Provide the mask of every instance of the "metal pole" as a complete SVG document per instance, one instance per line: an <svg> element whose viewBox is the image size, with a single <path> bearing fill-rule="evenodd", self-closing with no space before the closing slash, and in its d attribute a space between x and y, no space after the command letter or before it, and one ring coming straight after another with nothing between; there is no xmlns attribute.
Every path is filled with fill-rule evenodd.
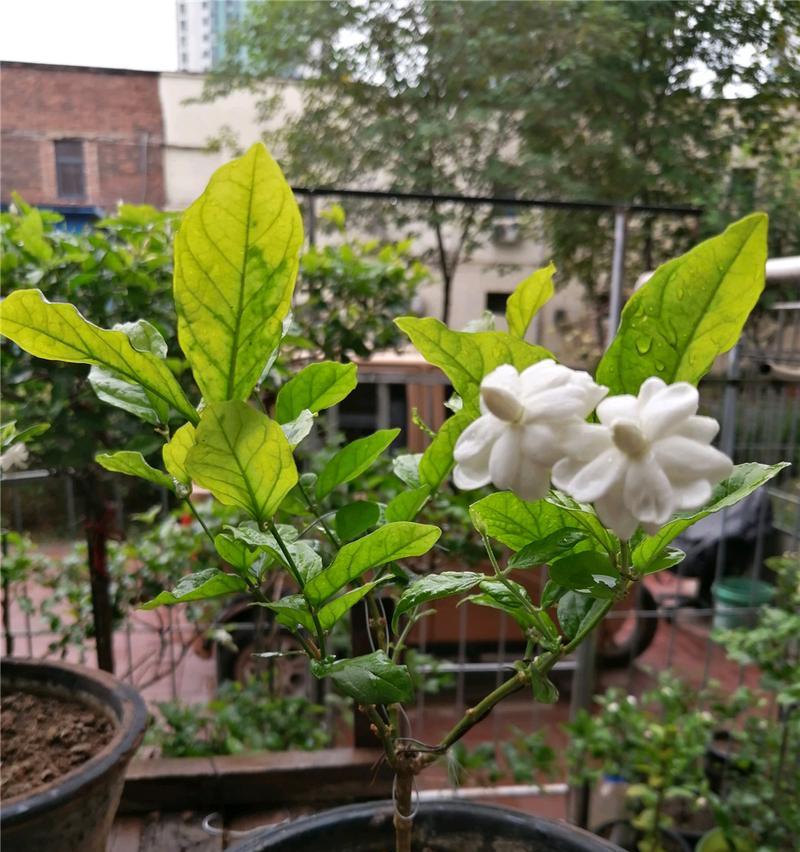
<svg viewBox="0 0 800 852"><path fill-rule="evenodd" d="M592 632L576 650L576 668L573 675L570 709L570 721L574 720L580 709L590 709L595 686L596 664L596 632ZM588 783L571 788L568 805L568 819L574 824L584 828L588 827L589 815L590 789Z"/></svg>
<svg viewBox="0 0 800 852"><path fill-rule="evenodd" d="M316 244L316 222L317 218L316 213L316 197L312 192L308 197L307 201L308 205L307 222L307 229L309 246L314 247Z"/></svg>
<svg viewBox="0 0 800 852"><path fill-rule="evenodd" d="M627 221L627 210L619 207L615 210L614 229L614 244L609 299L608 328L606 346L610 345L618 327L622 304L622 297Z"/></svg>

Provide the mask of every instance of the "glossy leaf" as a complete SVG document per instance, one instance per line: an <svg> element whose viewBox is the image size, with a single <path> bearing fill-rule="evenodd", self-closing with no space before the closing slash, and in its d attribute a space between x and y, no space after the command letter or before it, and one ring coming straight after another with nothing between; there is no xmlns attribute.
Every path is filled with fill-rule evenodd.
<svg viewBox="0 0 800 852"><path fill-rule="evenodd" d="M154 424L165 424L169 416L169 405L162 400L152 402L142 386L126 380L110 370L95 365L90 368L89 380L98 398L107 403L122 409L147 422ZM150 323L143 319L136 322L117 324L112 328L126 334L134 348L143 352L149 352L162 359L167 357L167 344L158 330Z"/></svg>
<svg viewBox="0 0 800 852"><path fill-rule="evenodd" d="M217 169L203 193L184 214L175 242L174 296L178 320L178 339L205 399L210 402L249 398L281 336L283 320L289 309L298 267L298 255L303 239L302 221L294 196L280 169L260 142L249 149L245 155Z"/></svg>
<svg viewBox="0 0 800 852"><path fill-rule="evenodd" d="M186 468L186 458L189 451L196 441L196 429L191 423L186 423L174 432L169 442L162 447L162 456L166 469L174 478L187 487L191 485L191 478Z"/></svg>
<svg viewBox="0 0 800 852"><path fill-rule="evenodd" d="M198 420L198 413L185 396L177 380L164 360L151 353L137 350L124 332L99 328L88 321L70 304L48 302L39 290L17 290L5 298L0 305L0 332L36 357L51 360L93 365L103 368L128 383L142 386L152 411L160 411L169 405L195 424Z"/></svg>
<svg viewBox="0 0 800 852"><path fill-rule="evenodd" d="M369 468L394 440L399 433L400 429L379 430L367 437L353 441L341 449L329 460L320 473L316 483L316 495L318 500L324 499L336 486L350 481Z"/></svg>
<svg viewBox="0 0 800 852"><path fill-rule="evenodd" d="M346 505L337 511L335 518L336 528L339 539L343 542L347 542L357 538L364 533L371 527L376 525L380 518L380 508L377 503L366 501L357 501Z"/></svg>
<svg viewBox="0 0 800 852"><path fill-rule="evenodd" d="M193 480L207 489L224 504L239 506L259 523L271 519L284 497L297 481L297 473L290 447L279 425L244 402L233 401L209 404L204 410L196 434L196 442L187 453L185 468Z"/></svg>
<svg viewBox="0 0 800 852"><path fill-rule="evenodd" d="M317 678L329 677L342 693L363 705L400 703L409 701L413 696L413 685L407 667L392 663L383 651L379 650L368 655L341 660L331 663L311 662L311 670Z"/></svg>
<svg viewBox="0 0 800 852"><path fill-rule="evenodd" d="M474 415L478 412L479 385L483 377L500 365L509 363L521 370L543 359L552 357L551 353L541 347L531 345L504 332L489 331L472 333L454 331L435 318L402 317L395 322L407 334L416 348L428 362L440 368L450 380L455 390L463 400L464 408Z"/></svg>
<svg viewBox="0 0 800 852"><path fill-rule="evenodd" d="M449 571L427 575L415 580L405 589L397 602L392 622L395 631L400 617L406 612L415 608L424 603L469 591L486 578L485 574L473 572L455 572Z"/></svg>
<svg viewBox="0 0 800 852"><path fill-rule="evenodd" d="M314 425L314 416L310 410L304 409L296 418L288 422L282 423L281 427L292 450L297 446L307 437Z"/></svg>
<svg viewBox="0 0 800 852"><path fill-rule="evenodd" d="M276 621L294 632L299 625L311 633L315 633L315 625L312 616L302 595L296 594L281 598L277 601L258 603L264 607L275 613Z"/></svg>
<svg viewBox="0 0 800 852"><path fill-rule="evenodd" d="M516 569L527 568L547 564L571 550L580 542L587 538L587 533L577 529L566 528L552 533L541 539L530 542L510 558L507 567Z"/></svg>
<svg viewBox="0 0 800 852"><path fill-rule="evenodd" d="M170 476L148 464L141 453L132 451L119 451L111 453L102 453L95 456L95 461L101 466L107 470L141 478L149 481L157 485L174 491L174 483Z"/></svg>
<svg viewBox="0 0 800 852"><path fill-rule="evenodd" d="M731 477L717 485L707 506L697 511L682 513L662 527L656 535L645 537L633 551L632 560L635 569L640 572L649 573L650 567L669 543L683 531L701 519L721 510L734 505L764 484L786 467L788 463L779 463L771 466L754 463L745 463L735 467Z"/></svg>
<svg viewBox="0 0 800 852"><path fill-rule="evenodd" d="M141 608L147 610L156 608L163 605L172 605L192 601L209 599L247 590L247 585L244 579L236 574L222 572L215 568L209 568L182 578L172 591L163 591L154 599L144 604Z"/></svg>
<svg viewBox="0 0 800 852"><path fill-rule="evenodd" d="M494 578L483 578L479 585L480 590L479 594L469 596L466 600L477 605L485 606L503 611L515 620L524 630L538 626L536 615L532 612L533 604L527 591L522 585L513 581L507 581L516 591L516 595L509 590L506 585ZM520 598L528 604L528 607L523 604Z"/></svg>
<svg viewBox="0 0 800 852"><path fill-rule="evenodd" d="M550 579L548 579L543 588L541 594L540 605L543 609L547 609L556 604L565 593L567 589Z"/></svg>
<svg viewBox="0 0 800 852"><path fill-rule="evenodd" d="M523 339L532 320L544 304L552 298L554 292L553 277L556 268L552 263L547 266L534 272L520 283L507 299L506 315L509 331L512 336Z"/></svg>
<svg viewBox="0 0 800 852"><path fill-rule="evenodd" d="M535 668L531 668L531 683L533 695L535 700L546 704L553 704L557 703L559 696L558 689L547 676L539 673Z"/></svg>
<svg viewBox="0 0 800 852"><path fill-rule="evenodd" d="M462 411L446 420L441 427L432 441L423 454L419 466L419 475L421 484L426 486L432 491L437 490L449 476L453 466L453 451L459 436L469 424L473 418L470 412Z"/></svg>
<svg viewBox="0 0 800 852"><path fill-rule="evenodd" d="M608 598L613 597L619 578L619 573L606 554L593 551L585 551L566 555L551 564L549 571L550 578L556 583L567 588L596 597Z"/></svg>
<svg viewBox="0 0 800 852"><path fill-rule="evenodd" d="M764 288L768 222L766 214L755 213L731 225L721 234L700 244L687 253L659 267L649 281L629 299L623 312L620 329L597 369L597 383L610 387L612 394L636 394L645 378L656 375L668 383L686 381L695 384L708 372L717 356L731 348L739 338L742 327Z"/></svg>
<svg viewBox="0 0 800 852"><path fill-rule="evenodd" d="M650 562L642 573L645 574L655 573L666 569L674 567L682 562L686 556L685 552L678 548L670 547L666 547Z"/></svg>
<svg viewBox="0 0 800 852"><path fill-rule="evenodd" d="M261 554L250 549L246 544L227 533L218 533L214 539L214 546L220 557L238 572L246 574Z"/></svg>
<svg viewBox="0 0 800 852"><path fill-rule="evenodd" d="M576 636L582 624L597 602L592 596L569 590L565 593L558 602L557 613L559 623L566 637L570 639Z"/></svg>
<svg viewBox="0 0 800 852"><path fill-rule="evenodd" d="M367 583L349 591L329 602L319 610L318 617L323 630L329 630L357 603L363 599L374 587L375 583Z"/></svg>
<svg viewBox="0 0 800 852"><path fill-rule="evenodd" d="M394 458L392 464L392 468L395 475L405 484L411 488L418 488L421 484L419 469L422 456L421 452L416 454L406 454L400 455Z"/></svg>
<svg viewBox="0 0 800 852"><path fill-rule="evenodd" d="M279 423L286 423L294 419L305 409L315 413L335 405L342 401L357 386L357 368L355 364L342 364L330 361L324 361L308 365L294 376L280 388L276 400L275 417Z"/></svg>
<svg viewBox="0 0 800 852"><path fill-rule="evenodd" d="M386 507L385 518L387 522L410 521L414 519L426 502L430 495L430 490L426 485L415 489L402 492L393 498Z"/></svg>
<svg viewBox="0 0 800 852"><path fill-rule="evenodd" d="M305 592L312 604L319 605L368 570L398 559L423 555L433 546L440 536L440 530L434 526L407 522L387 524L366 536L343 546L337 554L333 562L307 585Z"/></svg>

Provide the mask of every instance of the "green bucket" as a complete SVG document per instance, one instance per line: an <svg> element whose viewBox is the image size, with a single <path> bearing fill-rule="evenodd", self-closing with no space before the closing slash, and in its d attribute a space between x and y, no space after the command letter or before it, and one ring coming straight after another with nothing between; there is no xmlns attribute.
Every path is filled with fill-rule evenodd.
<svg viewBox="0 0 800 852"><path fill-rule="evenodd" d="M751 608L759 607L769 602L774 592L774 587L763 581L745 577L732 577L715 582L712 586L712 594L714 602L714 613L712 625L714 629L726 629L752 625L755 620L755 614Z"/></svg>

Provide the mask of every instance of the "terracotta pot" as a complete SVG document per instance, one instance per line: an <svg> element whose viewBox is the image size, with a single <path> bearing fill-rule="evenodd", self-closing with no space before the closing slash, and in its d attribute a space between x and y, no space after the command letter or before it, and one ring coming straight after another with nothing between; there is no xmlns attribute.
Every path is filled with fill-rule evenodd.
<svg viewBox="0 0 800 852"><path fill-rule="evenodd" d="M430 852L512 852L622 852L619 846L566 824L538 818L505 808L461 801L421 803L414 824L413 848ZM340 807L259 833L232 847L231 852L380 852L394 847L392 818L393 806L389 801Z"/></svg>
<svg viewBox="0 0 800 852"><path fill-rule="evenodd" d="M5 659L0 667L3 691L12 689L75 700L109 716L115 724L116 730L110 742L100 751L83 764L33 792L4 800L0 814L3 852L33 852L38 849L53 852L105 852L107 841L122 792L126 767L142 740L148 717L146 706L134 688L101 671L64 663L23 659Z"/></svg>

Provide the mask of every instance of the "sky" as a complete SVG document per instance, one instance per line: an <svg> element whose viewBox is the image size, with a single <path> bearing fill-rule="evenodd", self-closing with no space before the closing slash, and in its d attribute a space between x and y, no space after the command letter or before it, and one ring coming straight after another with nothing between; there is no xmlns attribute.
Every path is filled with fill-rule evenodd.
<svg viewBox="0 0 800 852"><path fill-rule="evenodd" d="M0 0L0 60L166 71L174 71L177 67L176 0Z"/></svg>

